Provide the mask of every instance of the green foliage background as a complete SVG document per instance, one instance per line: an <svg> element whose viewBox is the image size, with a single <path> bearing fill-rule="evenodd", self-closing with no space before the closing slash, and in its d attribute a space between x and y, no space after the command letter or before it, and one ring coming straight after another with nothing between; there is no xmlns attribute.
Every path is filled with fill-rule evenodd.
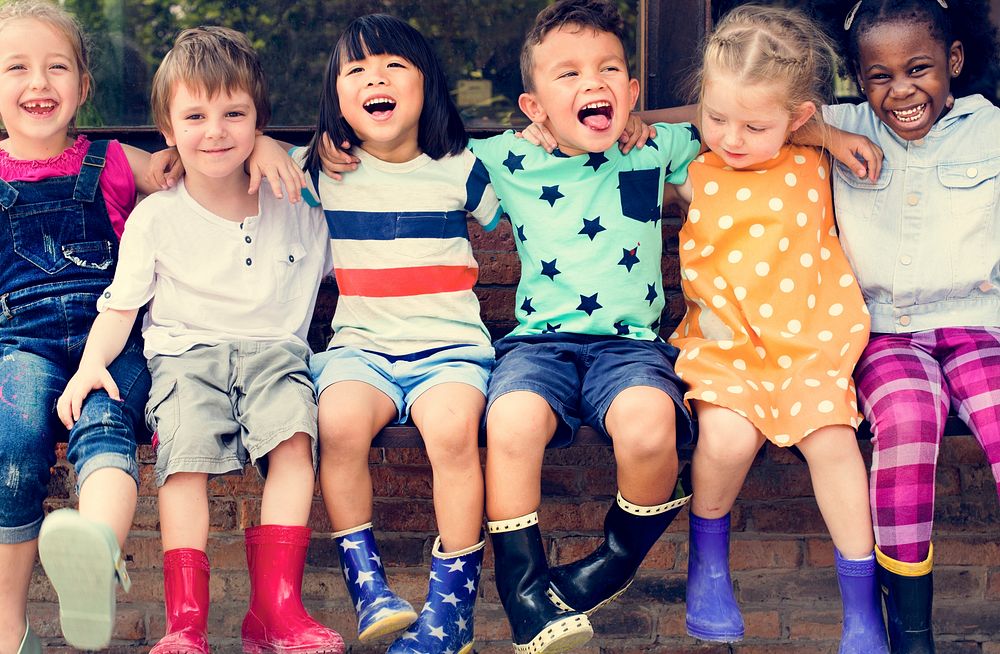
<svg viewBox="0 0 1000 654"><path fill-rule="evenodd" d="M92 41L96 87L94 99L77 121L81 126L131 126L151 124L148 99L149 85L154 69L180 30L203 24L225 25L246 32L260 53L271 84L274 126L306 126L314 124L320 87L329 52L344 27L356 16L377 12L388 13L406 19L435 45L452 85L463 78L484 78L493 81L494 96L488 106L472 108L465 111L468 124L508 124L522 120L515 101L521 89L518 61L521 42L536 13L548 3L544 0L310 0L293 2L284 0L64 0L65 7L79 18ZM629 30L628 50L634 55L637 0L618 1Z"/></svg>

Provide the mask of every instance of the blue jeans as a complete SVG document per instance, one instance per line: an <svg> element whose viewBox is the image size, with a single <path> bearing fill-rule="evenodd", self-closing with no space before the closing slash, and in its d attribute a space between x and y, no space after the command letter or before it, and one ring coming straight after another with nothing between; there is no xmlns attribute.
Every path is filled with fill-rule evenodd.
<svg viewBox="0 0 1000 654"><path fill-rule="evenodd" d="M18 302L24 295L15 293L0 296L0 470L0 544L12 544L36 539L43 516L42 504L47 495L50 469L55 463L54 445L67 432L56 416L55 404L79 363L88 333L96 316L96 292L72 292L81 286L76 282L57 282L47 285L47 298ZM135 432L144 428L144 409L150 385L140 334L135 330L118 358L108 368L121 393L122 402L113 401L104 390L93 391L83 403L80 419L68 433L67 460L76 467L79 488L93 471L104 468L119 468L138 481ZM37 297L37 286L32 295Z"/></svg>

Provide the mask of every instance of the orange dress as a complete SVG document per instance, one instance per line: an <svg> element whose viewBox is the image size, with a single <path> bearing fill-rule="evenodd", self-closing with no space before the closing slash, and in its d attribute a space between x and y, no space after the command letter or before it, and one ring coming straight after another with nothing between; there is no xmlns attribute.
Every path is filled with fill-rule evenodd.
<svg viewBox="0 0 1000 654"><path fill-rule="evenodd" d="M730 409L751 421L771 442L790 447L820 427L838 424L857 427L860 419L852 373L868 338L870 320L862 294L840 245L834 225L828 166L817 150L787 145L769 162L747 169L733 170L711 151L689 165L693 197L686 222L679 233L681 277L687 313L669 341L681 350L675 370L689 386L684 400L696 399Z"/></svg>

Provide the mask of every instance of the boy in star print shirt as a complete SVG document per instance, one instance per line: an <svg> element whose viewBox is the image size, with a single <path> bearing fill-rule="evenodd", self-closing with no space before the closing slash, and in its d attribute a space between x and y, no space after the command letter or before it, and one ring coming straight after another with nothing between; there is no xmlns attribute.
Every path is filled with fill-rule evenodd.
<svg viewBox="0 0 1000 654"><path fill-rule="evenodd" d="M646 146L623 155L617 145L639 92L638 81L629 76L622 38L623 23L614 3L601 0L563 0L541 11L526 39L521 59L524 88L519 106L533 122L545 125L559 145L552 154L509 133L471 143L476 156L484 163L513 225L522 271L516 299L517 328L496 343L497 365L490 381L487 402L486 506L496 561L497 588L512 627L515 651L562 651L586 642L594 633L586 616L626 590L643 558L690 496L678 486L677 444L691 440L690 417L682 402L682 384L672 368L676 353L657 333L663 308L661 208L664 182L684 183L688 165L701 149L698 132L690 125L659 124ZM610 439L615 449L619 492L605 519L605 541L581 561L548 569L538 526L542 459L546 445L568 445L580 424L588 424Z"/></svg>

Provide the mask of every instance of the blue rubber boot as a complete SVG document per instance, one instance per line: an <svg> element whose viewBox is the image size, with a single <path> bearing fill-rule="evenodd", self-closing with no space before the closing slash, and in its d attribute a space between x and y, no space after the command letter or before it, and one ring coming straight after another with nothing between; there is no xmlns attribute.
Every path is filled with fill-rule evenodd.
<svg viewBox="0 0 1000 654"><path fill-rule="evenodd" d="M335 540L346 585L358 617L358 639L366 643L407 628L417 619L417 614L409 603L392 592L388 585L370 522L357 527L334 533Z"/></svg>
<svg viewBox="0 0 1000 654"><path fill-rule="evenodd" d="M417 620L398 638L389 647L387 654L425 654L429 652L451 652L455 654L470 654L473 646L473 620L482 564L485 540L468 548L452 553L441 552L441 540L437 538L433 547L427 600Z"/></svg>
<svg viewBox="0 0 1000 654"><path fill-rule="evenodd" d="M876 567L874 553L865 560L847 560L835 549L835 564L843 607L843 630L838 654L889 654L887 635L881 608L881 599L876 580Z"/></svg>
<svg viewBox="0 0 1000 654"><path fill-rule="evenodd" d="M743 619L734 595L729 565L730 514L716 519L705 519L690 513L688 577L686 592L686 630L689 635L698 639L711 642L737 642L743 639L745 631Z"/></svg>

